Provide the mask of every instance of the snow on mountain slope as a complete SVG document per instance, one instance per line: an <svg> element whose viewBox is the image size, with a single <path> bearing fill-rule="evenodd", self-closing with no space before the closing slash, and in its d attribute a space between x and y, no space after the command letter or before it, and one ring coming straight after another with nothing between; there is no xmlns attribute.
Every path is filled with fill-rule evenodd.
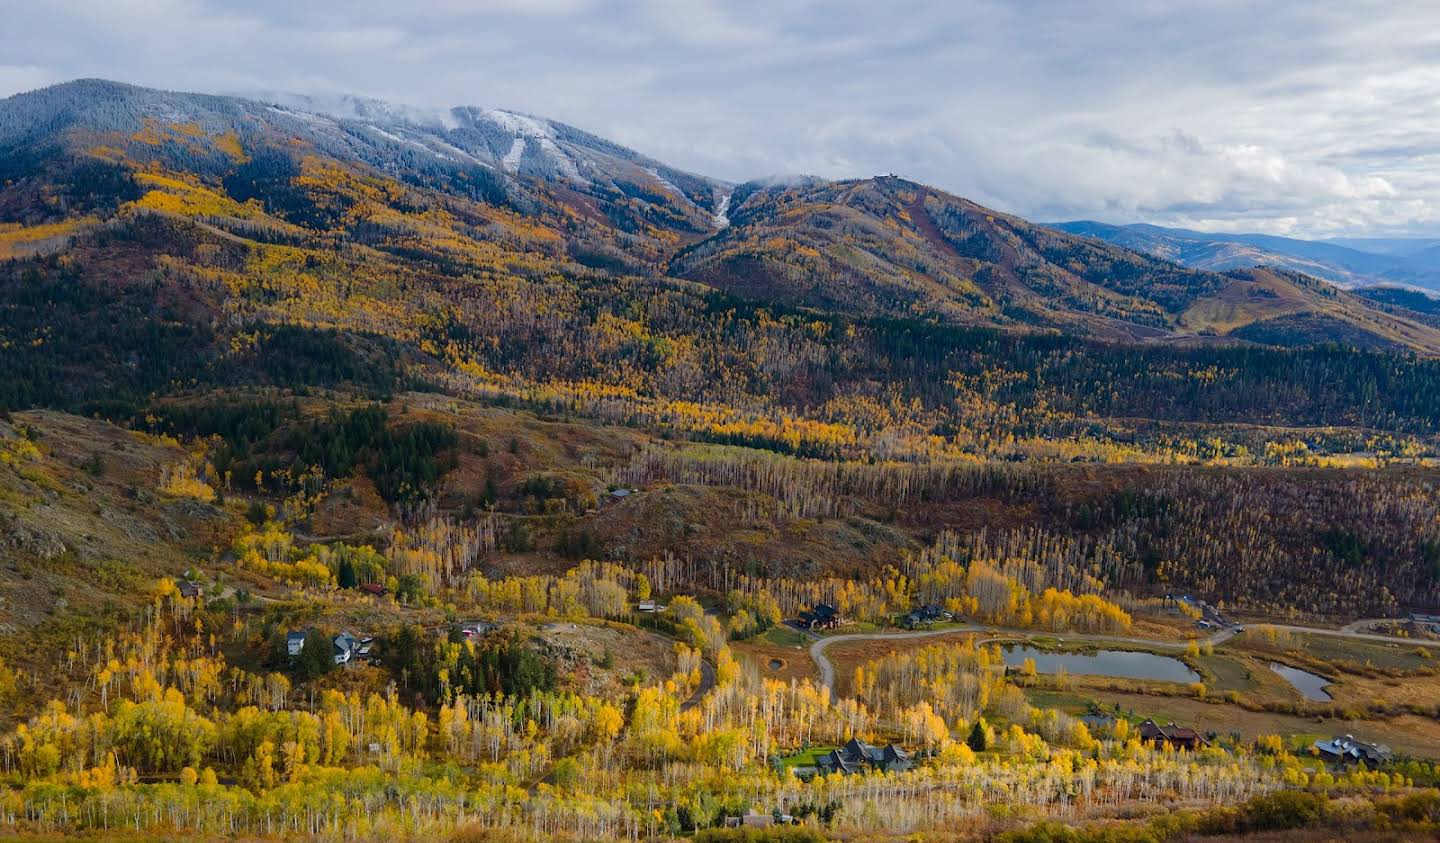
<svg viewBox="0 0 1440 843"><path fill-rule="evenodd" d="M265 92L249 96L297 115L321 115L344 124L360 124L394 142L422 148L439 157L455 157L458 150L465 158L515 175L564 180L584 185L594 182L632 181L643 173L650 176L669 192L713 216L715 189L727 187L723 183L679 171L630 150L560 123L510 110L465 106L443 109L427 109L351 95L316 96L279 92Z"/></svg>
<svg viewBox="0 0 1440 843"><path fill-rule="evenodd" d="M496 202L508 195L519 209L559 201L625 228L647 224L700 235L714 230L716 204L730 184L680 170L610 141L559 122L506 110L467 106L444 109L414 107L354 96L313 96L268 92L248 98L166 91L89 78L0 99L0 153L62 138L83 148L95 144L142 144L144 153L171 156L169 163L220 174L235 166L226 150L200 139L229 137L244 150L281 145L360 164L418 183L453 185Z"/></svg>

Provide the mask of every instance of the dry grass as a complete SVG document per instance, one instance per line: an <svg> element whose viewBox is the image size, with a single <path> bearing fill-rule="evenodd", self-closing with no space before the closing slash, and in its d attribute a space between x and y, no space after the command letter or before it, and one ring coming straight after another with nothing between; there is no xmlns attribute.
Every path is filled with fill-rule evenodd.
<svg viewBox="0 0 1440 843"><path fill-rule="evenodd" d="M819 681L818 670L805 647L787 647L759 641L733 642L731 647L743 660L754 666L758 673L763 677L787 682L805 680Z"/></svg>

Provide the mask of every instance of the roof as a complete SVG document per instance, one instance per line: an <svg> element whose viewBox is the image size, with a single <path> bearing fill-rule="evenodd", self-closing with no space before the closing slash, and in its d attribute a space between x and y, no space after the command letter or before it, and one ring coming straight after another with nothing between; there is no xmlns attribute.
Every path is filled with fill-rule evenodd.
<svg viewBox="0 0 1440 843"><path fill-rule="evenodd" d="M1391 751L1387 746L1361 741L1349 735L1328 740L1317 740L1314 744L1315 748L1325 754L1353 760L1381 761L1391 758Z"/></svg>
<svg viewBox="0 0 1440 843"><path fill-rule="evenodd" d="M303 641L307 634L303 631L290 631L287 635L287 641Z"/></svg>
<svg viewBox="0 0 1440 843"><path fill-rule="evenodd" d="M1203 744L1208 745L1209 741L1192 728L1179 726L1172 721L1162 727L1151 718L1147 718L1138 728L1138 735L1145 740L1160 740L1178 742Z"/></svg>

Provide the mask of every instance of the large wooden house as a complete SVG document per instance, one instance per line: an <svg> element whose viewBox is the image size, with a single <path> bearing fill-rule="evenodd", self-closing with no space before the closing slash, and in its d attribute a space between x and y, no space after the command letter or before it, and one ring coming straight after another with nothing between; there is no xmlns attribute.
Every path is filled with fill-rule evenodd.
<svg viewBox="0 0 1440 843"><path fill-rule="evenodd" d="M1159 745L1167 745L1177 749L1193 751L1209 745L1209 741L1192 728L1177 726L1173 721L1161 726L1152 719L1147 719L1138 726L1137 734L1142 741Z"/></svg>
<svg viewBox="0 0 1440 843"><path fill-rule="evenodd" d="M879 747L871 745L855 737L843 746L817 758L816 767L819 772L846 774L857 773L870 769L888 772L897 772L909 769L914 765L910 754L895 744Z"/></svg>
<svg viewBox="0 0 1440 843"><path fill-rule="evenodd" d="M800 625L807 629L832 629L841 626L844 621L843 617L835 606L827 603L818 603L810 610L802 611L799 616Z"/></svg>

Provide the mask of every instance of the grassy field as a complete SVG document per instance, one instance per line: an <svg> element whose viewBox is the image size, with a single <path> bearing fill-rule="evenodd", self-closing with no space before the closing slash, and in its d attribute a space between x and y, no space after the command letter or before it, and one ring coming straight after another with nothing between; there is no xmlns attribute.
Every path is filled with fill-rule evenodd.
<svg viewBox="0 0 1440 843"><path fill-rule="evenodd" d="M791 627L783 625L773 626L760 635L754 637L751 641L758 644L763 644L780 647L792 647L797 648L805 646L809 640L805 635Z"/></svg>
<svg viewBox="0 0 1440 843"><path fill-rule="evenodd" d="M818 758L838 748L834 746L813 746L801 752L781 759L782 764L788 768L811 766L815 766Z"/></svg>
<svg viewBox="0 0 1440 843"><path fill-rule="evenodd" d="M1206 678L1207 687L1216 692L1236 691L1241 692L1252 692L1259 687L1250 664L1226 655L1216 654L1191 659Z"/></svg>
<svg viewBox="0 0 1440 843"><path fill-rule="evenodd" d="M1343 638L1331 636L1301 634L1294 636L1303 651L1326 662L1367 664L1383 668L1406 670L1425 669L1436 666L1436 661L1426 648L1403 642L1389 643Z"/></svg>
<svg viewBox="0 0 1440 843"><path fill-rule="evenodd" d="M1223 737L1237 731L1243 740L1251 740L1260 735L1279 734L1294 744L1308 746L1318 738L1349 734L1361 739L1386 743L1399 754L1428 759L1440 759L1440 722L1412 715L1404 715L1388 719L1350 720L1250 711L1222 702L1097 690L1028 689L1026 693L1033 706L1057 708L1075 714L1085 713L1092 702L1108 713L1116 713L1135 722L1151 717L1162 722L1172 721L1195 728L1203 734L1212 731Z"/></svg>

